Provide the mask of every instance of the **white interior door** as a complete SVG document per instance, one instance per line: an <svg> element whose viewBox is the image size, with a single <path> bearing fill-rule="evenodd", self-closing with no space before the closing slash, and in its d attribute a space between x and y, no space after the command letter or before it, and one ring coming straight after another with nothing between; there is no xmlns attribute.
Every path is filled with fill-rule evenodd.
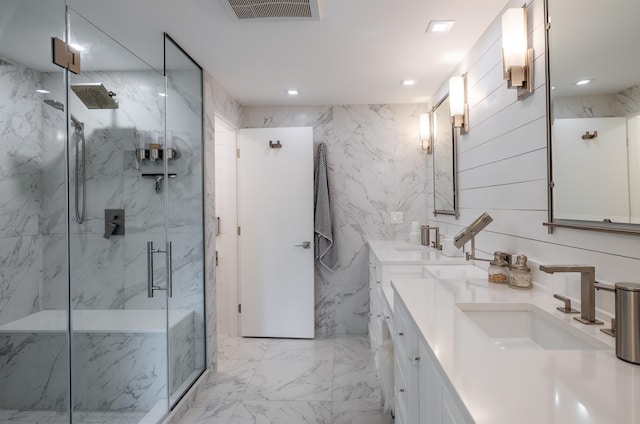
<svg viewBox="0 0 640 424"><path fill-rule="evenodd" d="M240 312L241 336L261 337L314 338L313 207L313 144L312 127L299 128L243 129L238 131L238 145L240 150L238 187L240 236L239 241ZM279 143L281 147L271 147L270 142L274 144Z"/></svg>

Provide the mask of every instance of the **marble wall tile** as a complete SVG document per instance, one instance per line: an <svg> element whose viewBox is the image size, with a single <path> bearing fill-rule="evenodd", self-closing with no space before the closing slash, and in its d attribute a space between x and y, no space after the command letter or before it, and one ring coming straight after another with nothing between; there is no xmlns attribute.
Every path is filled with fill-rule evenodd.
<svg viewBox="0 0 640 424"><path fill-rule="evenodd" d="M68 308L69 291L67 265L68 250L67 243L67 236L64 234L46 234L42 236L43 240L43 288L42 293L44 308L64 310Z"/></svg>
<svg viewBox="0 0 640 424"><path fill-rule="evenodd" d="M35 92L37 73L21 65L1 65L0 71L0 129L3 139L3 153L0 171L0 237L10 237L20 235L34 235L38 233L38 228L40 209L40 156L38 150L39 138L41 130L40 119L41 104Z"/></svg>
<svg viewBox="0 0 640 424"><path fill-rule="evenodd" d="M552 108L554 118L580 118L603 117L610 117L617 116L616 99L614 94L605 94L604 95L582 96L577 96L557 98L553 99Z"/></svg>
<svg viewBox="0 0 640 424"><path fill-rule="evenodd" d="M185 383L196 370L202 369L203 365L202 362L198 363L198 360L202 361L202 358L197 358L195 333L195 328L199 328L194 324L194 318L196 314L192 314L187 318L183 319L169 328L169 350L170 354L169 371L169 388L171 396L180 395L177 391L183 389L181 386ZM170 322L174 321L169 312ZM203 346L200 346L201 351Z"/></svg>
<svg viewBox="0 0 640 424"><path fill-rule="evenodd" d="M426 153L422 151L418 136L419 114L427 111L426 105L342 105L336 106L288 107L244 107L241 127L265 127L310 126L314 127L314 143L325 142L328 146L329 178L334 219L334 236L338 252L338 265L334 273L317 266L315 273L315 314L317 334L338 334L346 332L366 333L368 316L368 252L366 242L370 239L407 239L411 221L425 222L428 216L427 203L427 182L429 178ZM401 211L405 216L405 224L390 225L391 211Z"/></svg>
<svg viewBox="0 0 640 424"><path fill-rule="evenodd" d="M368 282L365 284L360 280L340 287L340 292L337 296L336 305L336 320L338 324L336 330L336 334L365 334L368 332L369 310L369 297Z"/></svg>
<svg viewBox="0 0 640 424"><path fill-rule="evenodd" d="M0 334L0 393L0 409L16 409L65 410L67 401L68 363L67 343L65 334L23 334Z"/></svg>
<svg viewBox="0 0 640 424"><path fill-rule="evenodd" d="M552 110L554 118L582 118L605 117L624 117L640 113L640 84L616 93L599 95L563 97L553 99L553 103Z"/></svg>
<svg viewBox="0 0 640 424"><path fill-rule="evenodd" d="M166 343L164 334L145 334L140 336L131 334L88 334L76 333L72 339L73 359L73 381L74 393L73 406L75 410L149 410L162 398L166 396Z"/></svg>
<svg viewBox="0 0 640 424"><path fill-rule="evenodd" d="M0 238L0 325L36 312L39 307L39 287L43 277L42 272L42 236L29 235L22 237L6 237Z"/></svg>
<svg viewBox="0 0 640 424"><path fill-rule="evenodd" d="M624 116L640 113L640 85L636 85L620 92L615 95L617 105L619 110L621 110Z"/></svg>
<svg viewBox="0 0 640 424"><path fill-rule="evenodd" d="M392 163L394 159L395 142L394 137L394 112L390 105L348 105L346 106L334 106L334 137L329 144L330 148L336 153L333 157L334 162L358 163L363 165L387 163Z"/></svg>
<svg viewBox="0 0 640 424"><path fill-rule="evenodd" d="M236 126L240 115L240 106L215 80L207 71L203 71L204 83L203 91L204 113L203 118L204 152L204 214L205 218L204 229L205 244L204 248L205 262L205 300L206 362L206 368L216 371L218 354L217 337L217 321L216 294L217 296L215 255L216 247L216 237L215 232L217 227L215 207L215 125L216 113Z"/></svg>
<svg viewBox="0 0 640 424"><path fill-rule="evenodd" d="M124 281L125 277L124 266L124 239L114 237L109 240L104 239L102 234L71 234L70 239L70 272L72 309L122 309L124 305Z"/></svg>

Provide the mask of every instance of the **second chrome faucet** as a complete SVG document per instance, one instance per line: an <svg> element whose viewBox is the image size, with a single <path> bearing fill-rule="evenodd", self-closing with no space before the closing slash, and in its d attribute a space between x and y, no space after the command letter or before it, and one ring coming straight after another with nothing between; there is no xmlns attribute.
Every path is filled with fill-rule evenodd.
<svg viewBox="0 0 640 424"><path fill-rule="evenodd" d="M581 274L581 313L580 317L575 317L576 320L588 325L601 325L604 323L596 318L595 303L595 267L586 265L540 265L540 270L547 273L551 274L563 272L573 272Z"/></svg>

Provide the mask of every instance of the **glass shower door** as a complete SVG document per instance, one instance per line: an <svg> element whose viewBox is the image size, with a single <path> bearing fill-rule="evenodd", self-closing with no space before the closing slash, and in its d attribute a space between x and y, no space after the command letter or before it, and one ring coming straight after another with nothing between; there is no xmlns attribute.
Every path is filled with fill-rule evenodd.
<svg viewBox="0 0 640 424"><path fill-rule="evenodd" d="M23 423L48 422L54 423L67 422L69 400L67 247L66 198L66 131L65 114L55 107L64 105L64 71L50 62L51 37L65 38L65 12L63 0L7 0L0 2L0 138L2 145L0 163L0 422Z"/></svg>
<svg viewBox="0 0 640 424"><path fill-rule="evenodd" d="M164 141L164 104L165 84L163 75L93 25L74 10L68 9L70 42L81 53L81 71L77 74L69 73L67 94L69 117L69 167L68 208L70 227L70 267L72 411L73 423L138 423L145 417L151 422L158 422L168 412L167 313L168 276L167 272L166 200L166 169L159 147Z"/></svg>
<svg viewBox="0 0 640 424"><path fill-rule="evenodd" d="M173 406L205 369L204 253L203 149L202 124L203 120L202 79L202 70L169 36L165 35L166 121L166 149L174 152L172 158L166 158L168 205L168 237L173 253L172 273L173 277L173 289L169 301L168 335L169 339L169 382L171 406Z"/></svg>

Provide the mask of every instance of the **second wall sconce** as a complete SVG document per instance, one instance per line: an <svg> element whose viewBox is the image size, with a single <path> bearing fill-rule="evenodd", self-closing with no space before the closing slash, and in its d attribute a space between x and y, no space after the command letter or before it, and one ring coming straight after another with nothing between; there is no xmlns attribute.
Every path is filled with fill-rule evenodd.
<svg viewBox="0 0 640 424"><path fill-rule="evenodd" d="M429 113L421 113L419 116L419 134L422 150L426 150L428 155L432 153L431 146L431 118Z"/></svg>
<svg viewBox="0 0 640 424"><path fill-rule="evenodd" d="M519 101L523 99L534 92L533 83L533 57L534 53L532 48L528 48L527 13L526 5L521 8L511 8L506 10L502 17L502 38L504 78L507 82L508 88L517 88L517 95Z"/></svg>
<svg viewBox="0 0 640 424"><path fill-rule="evenodd" d="M467 101L466 78L466 74L461 76L451 77L449 82L450 113L454 128L459 128L461 134L466 134L469 130L469 109Z"/></svg>

